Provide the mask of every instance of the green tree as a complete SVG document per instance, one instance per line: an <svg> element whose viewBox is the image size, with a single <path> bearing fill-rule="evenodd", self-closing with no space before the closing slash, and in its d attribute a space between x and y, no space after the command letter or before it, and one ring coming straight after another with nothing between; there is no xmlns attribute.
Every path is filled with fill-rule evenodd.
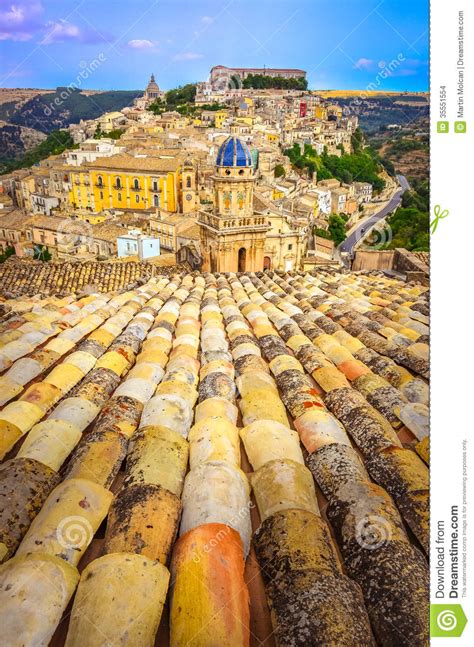
<svg viewBox="0 0 474 647"><path fill-rule="evenodd" d="M51 260L52 256L46 246L42 245L38 245L34 247L34 258L35 260L39 260L45 262L47 262Z"/></svg>
<svg viewBox="0 0 474 647"><path fill-rule="evenodd" d="M353 150L356 154L362 150L364 142L364 138L363 131L358 127L354 132L351 137L351 142Z"/></svg>
<svg viewBox="0 0 474 647"><path fill-rule="evenodd" d="M392 239L387 248L392 249L399 247L405 248L410 251L429 251L429 212L425 212L421 211L415 207L400 207L387 219L387 223L391 229L392 235Z"/></svg>
<svg viewBox="0 0 474 647"><path fill-rule="evenodd" d="M289 78L277 76L276 77L267 75L250 74L243 80L242 87L246 89L283 89L306 90L308 86L308 83L306 79L293 77Z"/></svg>
<svg viewBox="0 0 474 647"><path fill-rule="evenodd" d="M387 172L391 177L395 177L396 173L396 170L394 165L389 159L385 158L380 158L380 162Z"/></svg>
<svg viewBox="0 0 474 647"><path fill-rule="evenodd" d="M284 166L280 164L277 164L275 167L274 174L276 179L277 178L283 177L287 174L286 173Z"/></svg>
<svg viewBox="0 0 474 647"><path fill-rule="evenodd" d="M160 98L158 98L148 106L148 110L156 115L160 115L167 110L166 103Z"/></svg>
<svg viewBox="0 0 474 647"><path fill-rule="evenodd" d="M197 86L194 82L168 91L165 95L165 101L168 109L172 109L174 107L188 103L194 103L196 94L196 90Z"/></svg>
<svg viewBox="0 0 474 647"><path fill-rule="evenodd" d="M346 237L346 225L348 218L346 215L333 214L329 216L328 226L328 230L336 246L343 242Z"/></svg>
<svg viewBox="0 0 474 647"><path fill-rule="evenodd" d="M324 238L330 240L332 239L331 234L329 231L315 226L313 228L313 235L316 236Z"/></svg>
<svg viewBox="0 0 474 647"><path fill-rule="evenodd" d="M95 130L93 137L95 139L101 139L104 135L103 131L102 131L100 123L98 123Z"/></svg>
<svg viewBox="0 0 474 647"><path fill-rule="evenodd" d="M339 155L328 155L326 150L319 156L311 146L306 144L302 153L300 144L295 143L291 149L285 150L285 155L288 156L293 166L299 169L307 169L311 173L317 171L319 180L335 178L341 182L350 184L354 181L367 182L373 185L375 195L385 187L385 180L379 176L382 168L378 155L372 148L367 147L356 153Z"/></svg>
<svg viewBox="0 0 474 647"><path fill-rule="evenodd" d="M8 246L3 253L0 253L0 264L7 260L10 256L15 255L15 248L12 246Z"/></svg>

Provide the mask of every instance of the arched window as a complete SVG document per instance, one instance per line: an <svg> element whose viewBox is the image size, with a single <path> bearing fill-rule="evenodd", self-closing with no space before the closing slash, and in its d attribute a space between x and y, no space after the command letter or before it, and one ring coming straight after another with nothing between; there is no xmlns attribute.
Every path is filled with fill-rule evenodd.
<svg viewBox="0 0 474 647"><path fill-rule="evenodd" d="M97 178L97 182L99 187L102 187L103 185L103 179L101 175L100 174Z"/></svg>
<svg viewBox="0 0 474 647"><path fill-rule="evenodd" d="M238 272L245 272L246 262L246 249L244 248L240 248L238 252Z"/></svg>
<svg viewBox="0 0 474 647"><path fill-rule="evenodd" d="M136 195L136 203L139 203L140 199L139 195Z"/></svg>
<svg viewBox="0 0 474 647"><path fill-rule="evenodd" d="M121 181L120 177L116 177L115 182L116 188L118 189L122 188Z"/></svg>
<svg viewBox="0 0 474 647"><path fill-rule="evenodd" d="M158 195L154 195L153 201L154 199L154 205L155 207L159 207L159 197Z"/></svg>
<svg viewBox="0 0 474 647"><path fill-rule="evenodd" d="M133 182L134 188L138 190L140 187L139 181L136 177Z"/></svg>

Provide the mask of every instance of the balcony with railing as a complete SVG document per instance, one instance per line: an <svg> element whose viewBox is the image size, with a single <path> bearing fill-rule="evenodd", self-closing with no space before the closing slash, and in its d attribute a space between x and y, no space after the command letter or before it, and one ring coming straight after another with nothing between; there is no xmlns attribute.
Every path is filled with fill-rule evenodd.
<svg viewBox="0 0 474 647"><path fill-rule="evenodd" d="M231 233L242 230L252 230L263 231L269 229L270 225L265 217L258 215L243 217L232 216L224 217L218 216L214 214L201 211L198 217L198 223L206 227L223 232L227 232Z"/></svg>

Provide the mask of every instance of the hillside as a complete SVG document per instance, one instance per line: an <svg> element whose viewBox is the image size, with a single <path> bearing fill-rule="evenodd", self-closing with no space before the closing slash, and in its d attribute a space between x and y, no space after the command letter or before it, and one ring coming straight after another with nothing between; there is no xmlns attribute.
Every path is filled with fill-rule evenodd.
<svg viewBox="0 0 474 647"><path fill-rule="evenodd" d="M136 97L141 95L142 91L112 91L99 93L92 96L86 94L79 90L71 90L67 88L58 88L54 93L42 94L36 96L25 103L18 109L9 115L8 121L13 124L30 127L46 133L59 128L64 128L73 123L77 123L82 119L94 119L106 112L119 110L131 104ZM0 117L4 117L0 112Z"/></svg>
<svg viewBox="0 0 474 647"><path fill-rule="evenodd" d="M317 92L316 94L335 101L343 107L345 114L358 116L360 125L366 133L371 134L377 132L380 128L397 125L403 127L407 124L416 124L428 118L429 114L429 93L415 93L411 94L399 93L374 93L366 92L360 93L345 91L332 91L329 97L327 92Z"/></svg>
<svg viewBox="0 0 474 647"><path fill-rule="evenodd" d="M387 139L379 148L379 154L392 162L397 172L413 180L426 180L429 175L429 135L407 135L402 138Z"/></svg>
<svg viewBox="0 0 474 647"><path fill-rule="evenodd" d="M67 128L71 124L78 123L82 120L94 119L107 112L118 111L127 106L131 105L136 97L141 95L143 91L109 91L103 92L72 90L68 88L58 88L53 91L31 90L3 90L0 94L0 165L16 161L53 131Z"/></svg>
<svg viewBox="0 0 474 647"><path fill-rule="evenodd" d="M33 148L46 138L45 134L37 130L10 124L0 120L0 169L2 166L2 162L6 160L13 160L25 154L25 152Z"/></svg>

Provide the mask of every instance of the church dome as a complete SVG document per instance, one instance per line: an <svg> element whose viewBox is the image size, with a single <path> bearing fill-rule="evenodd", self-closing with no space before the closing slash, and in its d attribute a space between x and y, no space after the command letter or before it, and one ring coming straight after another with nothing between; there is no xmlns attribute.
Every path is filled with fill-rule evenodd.
<svg viewBox="0 0 474 647"><path fill-rule="evenodd" d="M154 93L159 92L159 87L155 80L154 74L152 74L146 90L148 94L149 93Z"/></svg>
<svg viewBox="0 0 474 647"><path fill-rule="evenodd" d="M220 147L218 151L216 165L222 167L252 167L252 158L248 146L237 137L233 136L229 136Z"/></svg>

